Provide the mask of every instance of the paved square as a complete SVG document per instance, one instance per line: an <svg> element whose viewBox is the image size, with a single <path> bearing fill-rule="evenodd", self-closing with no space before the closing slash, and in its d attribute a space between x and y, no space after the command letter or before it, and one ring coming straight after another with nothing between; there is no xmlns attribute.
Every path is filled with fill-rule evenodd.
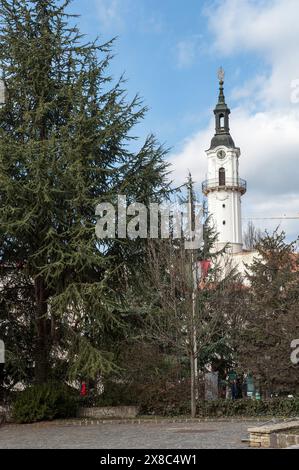
<svg viewBox="0 0 299 470"><path fill-rule="evenodd" d="M248 444L241 443L241 439L247 437L247 428L260 424L254 421L209 421L211 422L187 423L169 423L165 422L137 424L104 424L83 426L62 424L14 425L7 425L0 428L0 449L113 449L187 449L208 449L247 448Z"/></svg>

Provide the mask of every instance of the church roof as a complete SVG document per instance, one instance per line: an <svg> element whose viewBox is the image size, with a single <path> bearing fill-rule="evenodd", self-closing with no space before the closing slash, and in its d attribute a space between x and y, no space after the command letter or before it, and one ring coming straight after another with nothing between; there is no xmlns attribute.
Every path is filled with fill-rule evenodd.
<svg viewBox="0 0 299 470"><path fill-rule="evenodd" d="M226 134L214 134L216 135L212 138L211 143L210 149L213 149L219 146L224 146L230 148L235 148L235 144L233 139L230 134L230 133Z"/></svg>

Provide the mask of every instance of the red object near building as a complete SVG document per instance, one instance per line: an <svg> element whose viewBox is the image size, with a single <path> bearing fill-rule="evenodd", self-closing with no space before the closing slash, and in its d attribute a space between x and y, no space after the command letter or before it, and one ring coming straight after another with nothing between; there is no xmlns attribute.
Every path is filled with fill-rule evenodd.
<svg viewBox="0 0 299 470"><path fill-rule="evenodd" d="M206 278L210 269L211 265L211 261L209 260L202 260L204 261L200 261L201 272L201 276L202 278Z"/></svg>
<svg viewBox="0 0 299 470"><path fill-rule="evenodd" d="M87 395L87 389L86 384L84 381L81 386L81 390L80 395L83 397Z"/></svg>

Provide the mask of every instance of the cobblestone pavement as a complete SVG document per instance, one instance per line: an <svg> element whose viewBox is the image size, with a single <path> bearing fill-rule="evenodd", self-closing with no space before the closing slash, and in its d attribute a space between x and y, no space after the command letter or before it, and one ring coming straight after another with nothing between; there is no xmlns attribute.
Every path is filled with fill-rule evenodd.
<svg viewBox="0 0 299 470"><path fill-rule="evenodd" d="M189 423L174 423L170 424L165 422L136 424L104 424L84 426L63 424L15 425L7 425L0 428L0 449L79 449L152 449L174 449L241 448L245 448L249 445L242 443L241 439L247 437L247 427L259 425L253 421L217 422L212 420L211 422Z"/></svg>

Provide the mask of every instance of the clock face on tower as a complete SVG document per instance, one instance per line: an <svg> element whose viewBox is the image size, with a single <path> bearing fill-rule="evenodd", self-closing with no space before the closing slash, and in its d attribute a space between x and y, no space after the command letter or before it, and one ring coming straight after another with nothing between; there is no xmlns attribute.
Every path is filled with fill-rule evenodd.
<svg viewBox="0 0 299 470"><path fill-rule="evenodd" d="M226 157L226 154L224 150L219 150L217 154L217 157L222 160Z"/></svg>

